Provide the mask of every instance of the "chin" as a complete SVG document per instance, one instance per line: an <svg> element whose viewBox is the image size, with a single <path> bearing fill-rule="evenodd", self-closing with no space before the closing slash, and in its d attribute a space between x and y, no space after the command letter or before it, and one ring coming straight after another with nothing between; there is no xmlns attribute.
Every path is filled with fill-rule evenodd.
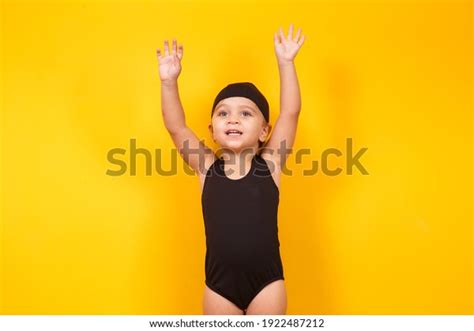
<svg viewBox="0 0 474 331"><path fill-rule="evenodd" d="M244 149L245 149L245 146L242 146L240 143L239 145L235 144L224 144L220 147L233 151L234 152L239 152Z"/></svg>
<svg viewBox="0 0 474 331"><path fill-rule="evenodd" d="M218 145L220 145L220 148L224 148L232 151L233 152L241 152L247 150L245 149L250 149L254 147L254 145L250 144L246 144L239 142L223 142L223 143ZM258 142L256 146L258 149Z"/></svg>

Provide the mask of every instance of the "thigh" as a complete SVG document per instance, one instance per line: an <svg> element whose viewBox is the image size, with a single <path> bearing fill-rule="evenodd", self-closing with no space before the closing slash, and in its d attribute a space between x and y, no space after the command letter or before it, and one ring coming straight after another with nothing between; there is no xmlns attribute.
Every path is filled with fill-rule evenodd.
<svg viewBox="0 0 474 331"><path fill-rule="evenodd" d="M285 315L287 307L287 299L286 288L283 280L280 279L269 284L262 289L254 298L247 309L247 315Z"/></svg>
<svg viewBox="0 0 474 331"><path fill-rule="evenodd" d="M224 297L212 290L206 285L204 290L203 303L203 315L242 315L245 313L233 303Z"/></svg>

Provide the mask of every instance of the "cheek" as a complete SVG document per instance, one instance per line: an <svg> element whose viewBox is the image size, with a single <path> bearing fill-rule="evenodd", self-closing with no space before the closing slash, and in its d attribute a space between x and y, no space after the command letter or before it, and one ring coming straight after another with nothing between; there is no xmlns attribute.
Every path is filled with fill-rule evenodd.
<svg viewBox="0 0 474 331"><path fill-rule="evenodd" d="M262 130L263 129L261 124L259 123L252 123L252 131L260 133Z"/></svg>
<svg viewBox="0 0 474 331"><path fill-rule="evenodd" d="M217 121L213 124L214 132L217 133L221 133L225 131L225 124L222 123L218 121Z"/></svg>

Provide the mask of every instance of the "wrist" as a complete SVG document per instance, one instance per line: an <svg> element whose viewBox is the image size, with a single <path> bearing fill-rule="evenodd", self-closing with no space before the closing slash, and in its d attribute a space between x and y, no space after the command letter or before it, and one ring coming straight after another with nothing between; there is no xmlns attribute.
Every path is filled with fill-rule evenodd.
<svg viewBox="0 0 474 331"><path fill-rule="evenodd" d="M177 79L164 79L166 80L161 80L161 84L164 86L173 86L177 85Z"/></svg>
<svg viewBox="0 0 474 331"><path fill-rule="evenodd" d="M278 66L282 67L294 65L294 62L291 60L278 60Z"/></svg>

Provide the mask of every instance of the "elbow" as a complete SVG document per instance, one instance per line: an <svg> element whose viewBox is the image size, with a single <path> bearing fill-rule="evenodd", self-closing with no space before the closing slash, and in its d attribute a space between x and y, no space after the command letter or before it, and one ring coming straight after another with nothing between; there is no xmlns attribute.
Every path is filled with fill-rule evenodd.
<svg viewBox="0 0 474 331"><path fill-rule="evenodd" d="M294 101L282 104L280 107L280 114L299 115L299 114L301 111L301 101L299 100L294 100Z"/></svg>
<svg viewBox="0 0 474 331"><path fill-rule="evenodd" d="M166 128L168 132L171 136L176 136L180 134L186 127L187 126L173 126L171 127L166 127Z"/></svg>
<svg viewBox="0 0 474 331"><path fill-rule="evenodd" d="M182 129L186 127L186 122L183 120L178 119L167 116L164 112L163 115L164 123L165 127L170 134L174 134L181 131Z"/></svg>
<svg viewBox="0 0 474 331"><path fill-rule="evenodd" d="M294 108L282 109L280 112L280 114L284 115L297 116L301 113L301 107L298 107Z"/></svg>

